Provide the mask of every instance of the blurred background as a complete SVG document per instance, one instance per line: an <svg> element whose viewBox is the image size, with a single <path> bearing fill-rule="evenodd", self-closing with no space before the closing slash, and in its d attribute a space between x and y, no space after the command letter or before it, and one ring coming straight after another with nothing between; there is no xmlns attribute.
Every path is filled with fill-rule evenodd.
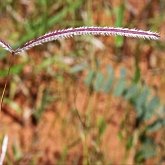
<svg viewBox="0 0 165 165"><path fill-rule="evenodd" d="M6 133L9 137L9 143L5 160L5 164L9 164L34 165L38 164L61 165L67 164L80 165L108 165L143 164L147 165L158 164L165 164L165 63L165 39L164 35L165 21L165 0L99 0L95 1L85 0L5 0L7 1L0 0L0 38L11 44L15 48L19 47L25 42L52 30L72 27L87 26L105 26L124 27L155 31L160 33L161 37L161 41L152 41L119 37L87 36L80 36L69 39L55 41L33 48L27 52L15 57L14 63L11 67L10 79L7 87L2 111L0 113L0 145ZM9 66L9 54L0 47L0 94L2 94Z"/></svg>

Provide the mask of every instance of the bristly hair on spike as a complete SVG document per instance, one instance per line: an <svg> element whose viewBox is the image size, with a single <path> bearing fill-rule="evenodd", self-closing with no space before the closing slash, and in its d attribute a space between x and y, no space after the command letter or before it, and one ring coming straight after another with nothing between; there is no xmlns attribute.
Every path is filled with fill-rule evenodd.
<svg viewBox="0 0 165 165"><path fill-rule="evenodd" d="M154 32L141 30L135 29L122 28L108 27L80 27L76 28L70 28L61 30L57 30L52 32L47 33L35 39L33 39L29 41L24 44L19 48L15 50L12 49L9 44L1 40L0 41L0 46L1 46L5 49L13 54L19 54L23 51L25 51L33 47L47 42L64 38L67 38L75 36L84 35L103 35L103 36L107 35L114 36L118 35L121 36L139 38L148 39L157 40L161 37L160 36L159 34Z"/></svg>
<svg viewBox="0 0 165 165"><path fill-rule="evenodd" d="M149 39L158 40L160 37L161 36L157 33L155 33L150 31L146 31L134 29L109 27L78 27L76 28L70 28L61 30L57 30L52 32L47 33L35 39L33 39L29 41L24 44L19 48L15 50L8 44L2 40L0 40L0 46L4 48L4 49L8 51L13 55L19 54L24 51L25 51L33 47L47 42L64 38L67 38L75 36L84 35L101 35L106 36L104 35L111 36L115 36L117 35L121 36L138 38ZM9 80L7 77L0 101L0 110L1 112L3 101L3 100L5 93L7 84ZM10 69L11 68L14 58L14 56L10 56L12 57L10 62L9 65L8 75L9 77Z"/></svg>
<svg viewBox="0 0 165 165"><path fill-rule="evenodd" d="M12 53L14 51L9 44L8 45L5 41L1 40L0 41L0 46L6 50Z"/></svg>

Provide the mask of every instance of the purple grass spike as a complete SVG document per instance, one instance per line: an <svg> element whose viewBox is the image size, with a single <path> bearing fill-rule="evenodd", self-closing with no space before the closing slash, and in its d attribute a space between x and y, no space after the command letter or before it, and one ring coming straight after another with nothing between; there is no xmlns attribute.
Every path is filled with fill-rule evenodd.
<svg viewBox="0 0 165 165"><path fill-rule="evenodd" d="M0 46L6 50L12 53L14 51L9 44L8 44L4 41L0 40Z"/></svg>
<svg viewBox="0 0 165 165"><path fill-rule="evenodd" d="M70 28L61 30L57 30L52 32L47 33L35 39L33 39L29 41L24 44L19 48L15 50L14 50L7 44L4 41L0 40L0 46L14 54L20 54L20 53L29 49L33 47L47 42L64 38L67 38L75 36L84 35L91 35L116 36L116 35L128 37L139 38L147 39L158 40L160 37L161 36L157 33L149 31L146 31L134 29L109 27L78 27L76 28Z"/></svg>

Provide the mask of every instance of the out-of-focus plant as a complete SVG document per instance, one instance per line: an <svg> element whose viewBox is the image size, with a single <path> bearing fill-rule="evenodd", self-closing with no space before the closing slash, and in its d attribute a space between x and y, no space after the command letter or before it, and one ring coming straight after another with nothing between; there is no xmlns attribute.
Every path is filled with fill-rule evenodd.
<svg viewBox="0 0 165 165"><path fill-rule="evenodd" d="M125 69L121 69L120 76L117 80L114 75L114 71L113 68L109 65L108 64L106 74L103 74L102 72L91 69L89 69L88 73L85 79L85 83L89 88L94 90L96 92L106 93L110 93L110 92L116 97L121 97L123 98L132 105L136 112L135 127L134 132L128 140L127 143L127 147L129 144L129 150L133 147L137 147L138 146L133 146L133 142L135 138L138 138L138 141L141 143L140 148L136 148L136 153L134 158L136 163L137 162L141 162L152 156L156 156L156 146L158 146L151 137L150 134L156 131L165 126L164 115L164 106L160 101L158 96L154 95L152 89L145 85L140 83L134 83L134 81L133 80L131 84L126 81L126 71ZM138 135L137 137L137 133L138 131ZM131 140L130 142L129 140L130 138Z"/></svg>

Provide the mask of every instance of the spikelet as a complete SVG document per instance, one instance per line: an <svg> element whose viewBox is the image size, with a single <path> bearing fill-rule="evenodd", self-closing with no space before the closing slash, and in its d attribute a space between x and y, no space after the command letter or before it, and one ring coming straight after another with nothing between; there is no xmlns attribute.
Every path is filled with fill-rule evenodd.
<svg viewBox="0 0 165 165"><path fill-rule="evenodd" d="M47 33L35 39L29 41L24 44L19 48L15 50L12 50L12 49L9 45L4 42L0 40L0 45L7 50L14 53L15 54L19 54L23 51L25 51L35 46L48 42L55 40L72 37L74 36L85 35L95 35L112 36L116 36L116 35L128 37L139 38L148 39L157 40L160 38L159 34L154 32L148 31L139 30L135 29L122 28L106 27L79 27L77 28L70 28L61 30L57 30L52 32Z"/></svg>

